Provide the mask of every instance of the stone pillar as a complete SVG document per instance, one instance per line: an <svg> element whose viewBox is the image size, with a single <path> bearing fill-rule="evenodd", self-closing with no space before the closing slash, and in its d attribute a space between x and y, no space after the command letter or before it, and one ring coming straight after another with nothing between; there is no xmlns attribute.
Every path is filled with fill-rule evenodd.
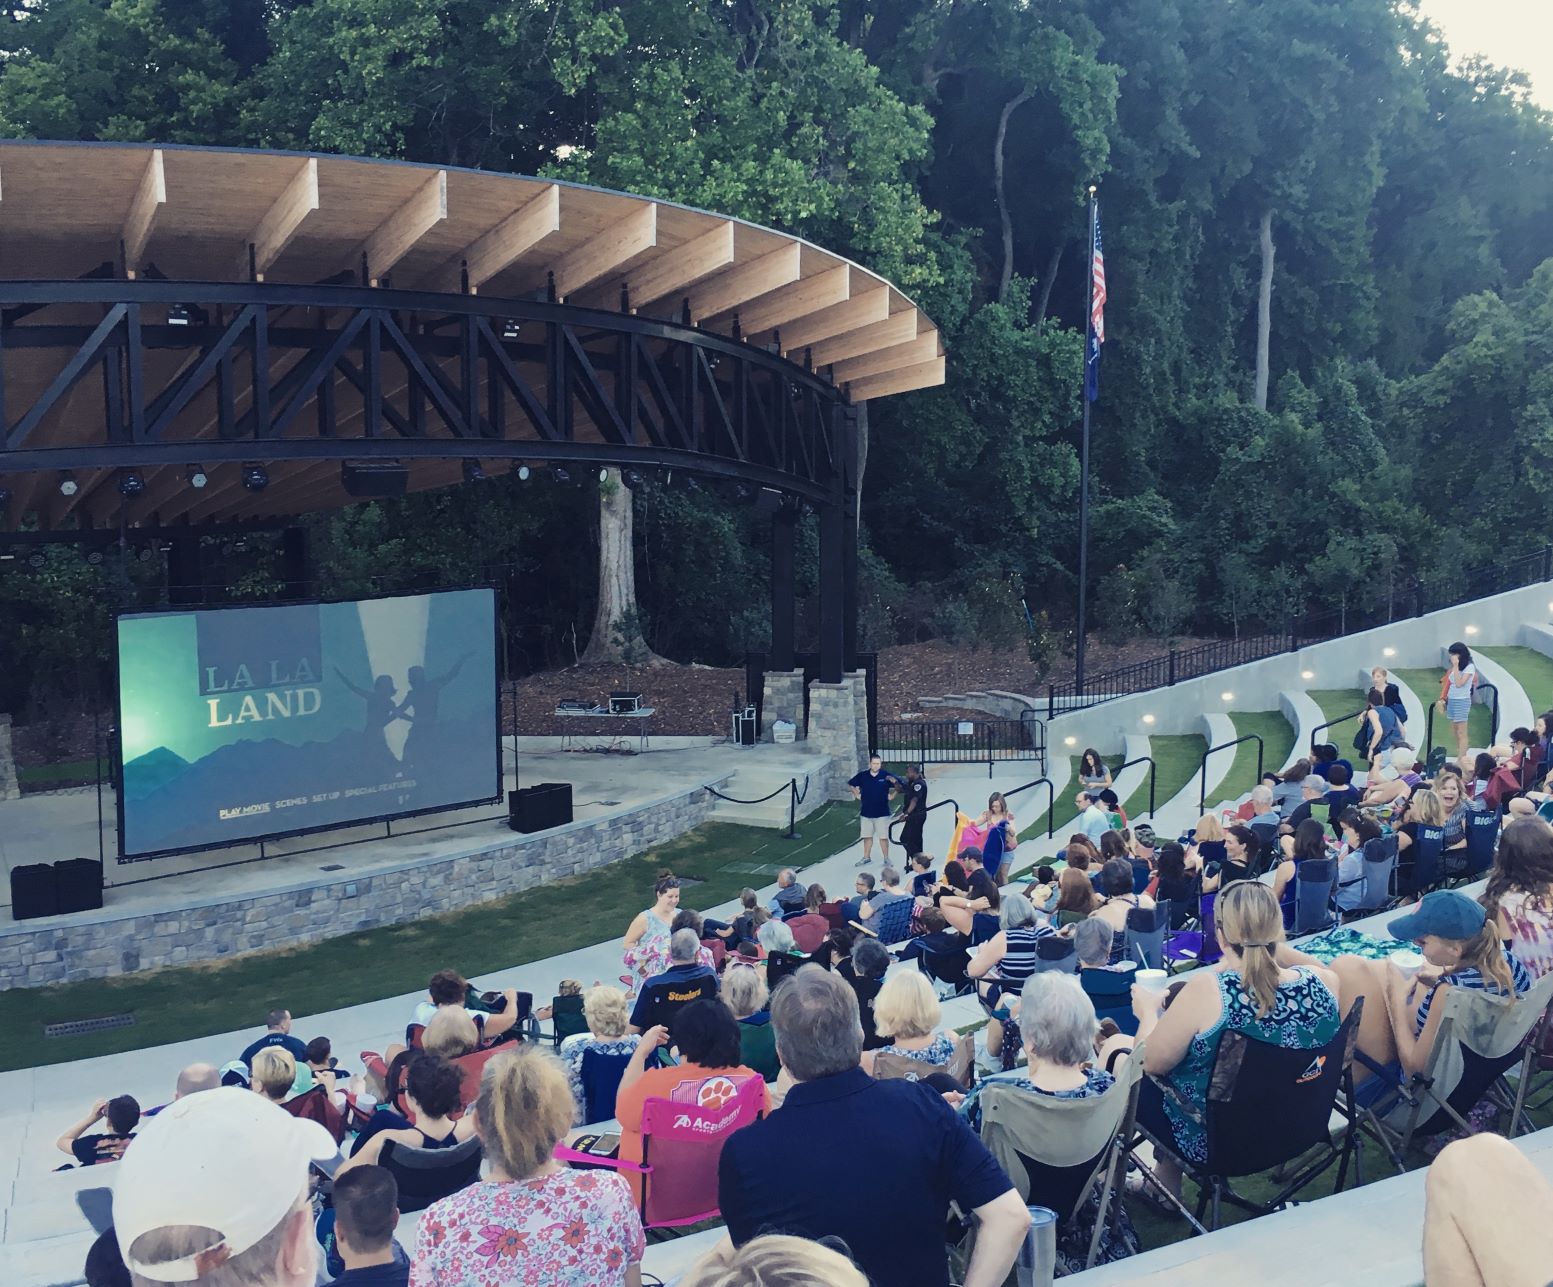
<svg viewBox="0 0 1553 1287"><path fill-rule="evenodd" d="M20 799L20 794L11 737L11 717L7 714L0 714L0 801Z"/></svg>
<svg viewBox="0 0 1553 1287"><path fill-rule="evenodd" d="M830 757L822 785L825 799L848 799L846 782L866 765L869 752L866 742L866 695L861 675L847 675L839 683L829 684L817 680L810 684L810 710L808 740L811 749L822 751Z"/></svg>
<svg viewBox="0 0 1553 1287"><path fill-rule="evenodd" d="M773 742L772 730L775 720L784 719L796 725L796 740L803 741L806 736L804 716L804 670L764 671L760 737L763 742Z"/></svg>

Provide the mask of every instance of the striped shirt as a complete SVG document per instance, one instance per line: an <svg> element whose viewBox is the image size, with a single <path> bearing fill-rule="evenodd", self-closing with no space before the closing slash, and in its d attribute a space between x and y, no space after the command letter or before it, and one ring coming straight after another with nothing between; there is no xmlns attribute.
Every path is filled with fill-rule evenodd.
<svg viewBox="0 0 1553 1287"><path fill-rule="evenodd" d="M1054 932L1050 925L1038 925L1005 930L1007 948L997 968L1005 992L1017 994L1021 991L1023 983L1035 972L1037 963L1037 942L1039 938L1051 936Z"/></svg>
<svg viewBox="0 0 1553 1287"><path fill-rule="evenodd" d="M1467 966L1446 976L1440 981L1454 986L1504 996L1503 990L1498 984L1484 975L1475 967ZM1509 949L1505 949L1505 958L1510 969L1514 986L1514 995L1519 997L1533 986L1533 979L1523 963ZM1428 1019L1431 1006L1439 984L1428 989L1415 1014L1415 1035L1422 1034Z"/></svg>

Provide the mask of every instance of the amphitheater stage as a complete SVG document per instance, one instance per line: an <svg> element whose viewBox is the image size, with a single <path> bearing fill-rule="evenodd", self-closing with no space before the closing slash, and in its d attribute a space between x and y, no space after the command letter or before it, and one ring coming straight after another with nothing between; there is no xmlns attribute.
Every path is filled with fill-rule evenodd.
<svg viewBox="0 0 1553 1287"><path fill-rule="evenodd" d="M705 738L658 739L641 754L560 751L560 738L508 738L504 752L506 787L552 781L572 784L575 821L567 826L526 835L510 831L504 804L322 832L266 843L262 861L258 844L123 864L116 862L115 803L110 789L103 791L101 833L95 789L35 795L0 804L0 859L5 865L6 920L0 921L0 988L49 983L217 958L241 951L290 945L445 911L526 888L555 875L575 875L672 839L713 816L717 802L707 785L738 794L741 775L756 783L821 775L828 758L802 744L737 748ZM106 858L104 907L98 911L10 922L8 873L15 864L98 855L99 833ZM818 789L804 801L801 814L822 803Z"/></svg>

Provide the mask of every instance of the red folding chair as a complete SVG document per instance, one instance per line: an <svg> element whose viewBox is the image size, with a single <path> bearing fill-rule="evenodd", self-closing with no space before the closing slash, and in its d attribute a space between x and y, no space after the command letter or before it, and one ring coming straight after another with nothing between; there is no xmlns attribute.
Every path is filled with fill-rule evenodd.
<svg viewBox="0 0 1553 1287"><path fill-rule="evenodd" d="M718 1169L721 1151L728 1137L762 1115L766 1086L760 1077L750 1077L720 1104L691 1105L658 1098L646 1099L642 1110L642 1163L599 1157L557 1145L553 1156L567 1163L632 1171L642 1175L640 1214L645 1229L688 1226L719 1217L718 1194Z"/></svg>

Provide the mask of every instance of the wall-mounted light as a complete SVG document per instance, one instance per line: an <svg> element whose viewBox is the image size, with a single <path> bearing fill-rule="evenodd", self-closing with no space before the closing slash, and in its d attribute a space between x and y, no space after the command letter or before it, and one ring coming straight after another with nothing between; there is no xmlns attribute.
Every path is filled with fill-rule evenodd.
<svg viewBox="0 0 1553 1287"><path fill-rule="evenodd" d="M1152 713L1142 715L1142 722L1147 725L1152 725L1156 722L1156 718Z"/></svg>
<svg viewBox="0 0 1553 1287"><path fill-rule="evenodd" d="M1477 626L1469 624L1465 628L1465 634L1469 636L1474 636L1478 634L1479 630Z"/></svg>
<svg viewBox="0 0 1553 1287"><path fill-rule="evenodd" d="M1303 680L1308 681L1313 680L1315 676L1314 672L1309 670L1305 670L1300 673Z"/></svg>
<svg viewBox="0 0 1553 1287"><path fill-rule="evenodd" d="M1064 745L1071 747L1077 745L1077 737L1070 735L1064 738Z"/></svg>
<svg viewBox="0 0 1553 1287"><path fill-rule="evenodd" d="M1383 648L1383 657L1392 658L1396 656L1396 648L1388 646Z"/></svg>
<svg viewBox="0 0 1553 1287"><path fill-rule="evenodd" d="M1232 702L1234 699L1234 692L1226 691L1221 693L1221 700L1226 703Z"/></svg>

